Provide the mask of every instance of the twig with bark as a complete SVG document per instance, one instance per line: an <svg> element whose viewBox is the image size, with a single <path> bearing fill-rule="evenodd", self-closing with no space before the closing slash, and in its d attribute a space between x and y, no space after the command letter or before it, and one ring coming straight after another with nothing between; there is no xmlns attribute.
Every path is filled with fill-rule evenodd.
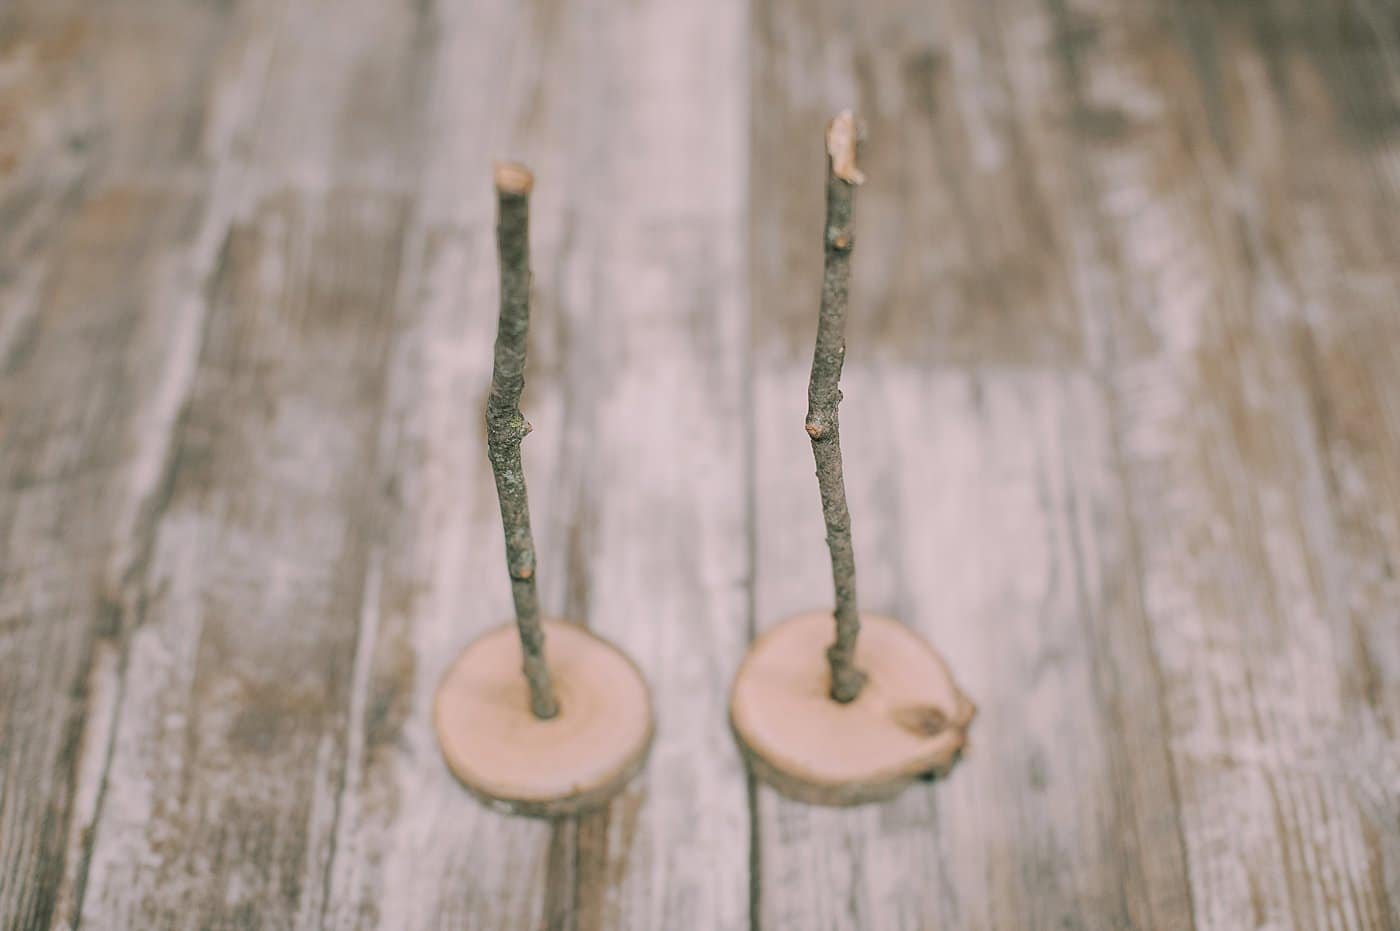
<svg viewBox="0 0 1400 931"><path fill-rule="evenodd" d="M825 252L824 275L817 337L811 370L806 428L812 443L834 578L836 639L827 651L831 672L831 697L838 702L852 702L861 692L867 676L853 664L860 623L856 594L854 558L839 439L838 405L842 397L839 384L845 353L844 329L848 306L854 191L865 178L856 165L858 128L853 114L846 110L829 122L826 133L827 154Z"/></svg>
<svg viewBox="0 0 1400 931"><path fill-rule="evenodd" d="M523 672L529 684L532 711L538 719L554 718L559 708L544 655L544 634L540 623L535 573L535 556L520 445L531 429L518 408L523 386L528 329L531 276L529 264L529 198L534 176L522 164L502 163L496 166L494 177L498 200L497 238L500 267L500 310L492 380L486 415L488 451L496 483L505 536L506 555L523 657Z"/></svg>

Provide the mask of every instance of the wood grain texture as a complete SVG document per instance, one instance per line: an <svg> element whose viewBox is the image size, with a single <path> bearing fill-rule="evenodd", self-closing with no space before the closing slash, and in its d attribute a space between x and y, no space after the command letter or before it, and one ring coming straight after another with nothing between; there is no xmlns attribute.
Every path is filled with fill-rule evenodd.
<svg viewBox="0 0 1400 931"><path fill-rule="evenodd" d="M245 61L254 79L238 83L254 125L232 128L235 157L209 184L218 208L207 219L218 259L191 303L198 336L148 566L139 582L139 617L127 648L99 821L92 831L90 872L73 920L96 926L233 925L254 920L271 927L319 922L331 880L338 803L347 752L344 734L362 598L379 518L374 483L408 203L403 193L407 148L381 145L369 156L357 151L355 132L369 122L389 140L402 139L415 94L413 17L341 5L313 63L289 37L326 19L326 6L307 3L261 12L261 39Z"/></svg>
<svg viewBox="0 0 1400 931"><path fill-rule="evenodd" d="M101 822L97 825L83 918L94 923L154 927L190 921L284 923L300 909L320 909L324 883L309 883L334 853L334 807L344 767L343 718L356 641L355 624L369 557L365 502L373 479L375 444L383 387L403 205L395 199L334 192L323 204L274 199L231 232L214 288L197 371L175 438L173 476L147 572L141 622L132 637ZM269 907L273 892L291 888L300 892Z"/></svg>
<svg viewBox="0 0 1400 931"><path fill-rule="evenodd" d="M870 460L847 470L853 505L864 503L854 531L870 601L915 626L946 658L962 686L978 700L979 716L963 760L946 782L912 789L889 806L836 814L796 805L763 792L759 798L763 922L775 927L1003 927L1074 920L1092 927L1172 925L1190 920L1170 791L1141 798L1133 752L1144 737L1119 731L1102 636L1109 624L1099 620L1125 562L1094 529L1116 507L1102 404L1087 378L1051 372L929 373L889 364L872 369L848 362L846 435ZM807 601L820 576L802 561L803 540L820 542L820 529L808 513L811 489L781 477L784 462L798 463L801 445L760 444L760 625ZM801 379L795 370L788 379L760 386L759 423L778 424L801 407L786 395Z"/></svg>
<svg viewBox="0 0 1400 931"><path fill-rule="evenodd" d="M45 270L32 313L19 307L21 333L10 347L4 379L3 539L5 619L0 654L0 713L4 737L0 848L3 913L37 925L47 924L67 868L68 831L90 828L92 796L79 797L81 758L104 749L83 739L89 704L106 700L119 660L118 643L126 620L122 598L126 572L121 531L138 533L150 491L137 482L143 443L155 443L147 418L162 392L161 377L172 321L162 300L162 261L190 231L194 210L189 199L119 190L92 198L62 223L62 257Z"/></svg>
<svg viewBox="0 0 1400 931"><path fill-rule="evenodd" d="M1400 155L1400 18L1384 0L1175 0L722 0L718 3L303 0L14 1L0 6L0 926L7 928L1022 928L1387 929L1400 921ZM937 647L980 710L967 757L951 777L882 805L837 812L788 803L748 780L725 721L725 695L750 635L830 599L820 508L802 421L821 267L822 125L847 105L866 119L841 427L863 606L905 620ZM583 619L638 660L656 694L657 736L647 773L603 813L553 825L491 813L462 791L440 760L429 716L434 686L463 645L512 616L482 424L497 300L490 177L493 158L519 158L534 167L535 313L523 410L536 429L526 446L544 611Z"/></svg>
<svg viewBox="0 0 1400 931"><path fill-rule="evenodd" d="M513 617L497 508L481 423L490 376L490 346L495 327L495 269L488 151L476 140L460 161L481 165L477 190L454 190L452 214L432 216L429 204L443 204L434 193L421 194L406 236L398 300L401 325L391 356L387 406L378 434L380 470L376 486L379 531L368 565L347 706L345 783L336 815L336 843L324 925L336 928L536 927L541 920L549 825L494 813L465 793L446 768L430 721L433 693L449 665L468 641ZM537 442L525 464L539 514L549 514L556 499L548 480L557 463L557 443ZM543 438L557 414L559 398L544 375L533 378L525 406ZM549 559L549 536L540 534L542 563Z"/></svg>
<svg viewBox="0 0 1400 931"><path fill-rule="evenodd" d="M676 88L699 100L712 61L740 60L743 25L736 6L659 5L638 15L599 4L541 5L496 10L442 7L434 18L435 56L417 214L405 262L405 334L391 386L393 494L381 594L368 607L376 621L366 651L359 764L350 771L331 899L335 927L742 927L747 914L747 822L743 773L719 708L744 642L745 534L742 463L727 458L740 442L743 340L738 224L742 222L742 86L718 87L693 114L673 110ZM658 732L645 773L605 812L548 826L488 813L463 795L439 761L426 716L435 682L463 644L511 616L499 522L478 420L488 387L496 294L489 179L492 157L519 158L535 170L531 221L535 298L523 410L535 429L525 446L542 610L582 620L633 656L653 685ZM691 59L667 55L683 37L707 52ZM512 43L508 67L497 69L501 41ZM711 451L698 457L677 457L681 448Z"/></svg>
<svg viewBox="0 0 1400 931"><path fill-rule="evenodd" d="M40 927L68 920L82 892L120 682L126 633L136 621L134 595L161 490L166 451L197 329L188 304L211 260L204 218L218 207L209 182L227 150L216 130L238 122L238 94L219 102L248 36L236 11L171 3L93 12L76 3L6 5L3 47L5 129L0 164L0 525L3 620L0 624L0 918L7 926Z"/></svg>
<svg viewBox="0 0 1400 931"><path fill-rule="evenodd" d="M402 128L403 157L389 175L412 202L402 238L385 405L376 438L373 537L358 616L357 640L345 698L345 777L335 811L334 854L327 866L324 915L299 916L293 926L341 928L534 928L543 922L549 825L495 813L469 796L443 763L431 719L433 691L466 643L513 617L500 521L482 424L490 378L498 293L491 165L504 151L498 113L518 113L514 71L500 67L501 43L527 30L529 8L502 4L385 9L406 45L388 74L401 73L410 108ZM556 562L548 516L555 510L560 392L541 313L536 316L523 408L536 427L525 460L542 566ZM366 157L374 153L378 134L361 129L359 146ZM544 606L553 610L546 581Z"/></svg>
<svg viewBox="0 0 1400 931"><path fill-rule="evenodd" d="M1373 155L1394 166L1394 148L1369 135L1378 114L1361 115L1369 139L1352 155L1352 144L1304 155L1299 149L1325 124L1329 140L1357 140L1345 74L1368 57L1364 11L1264 9L1247 18L1185 4L1168 15L1134 8L1065 11L1095 38L1070 54L1080 103L1122 116L1114 134L1080 143L1106 264L1122 302L1106 323L1102 353L1142 566L1144 598L1160 658L1198 927L1383 928L1394 924L1395 765L1384 689L1357 688L1395 648L1394 608L1354 602L1349 579L1391 556L1385 545L1343 548L1339 487L1326 461L1335 421L1326 405L1365 404L1367 390L1323 389L1313 341L1352 329L1353 298L1306 293L1302 282L1320 275L1344 280L1350 239L1338 226L1324 232L1333 260L1310 255L1332 211L1354 202L1364 223L1374 223L1347 175L1355 170L1372 197L1394 200L1393 188L1374 184ZM1366 442L1384 459L1392 442L1383 410L1376 409ZM1369 527L1385 528L1391 508L1383 491L1368 501ZM1393 258L1396 238L1381 225L1376 247ZM1291 54L1299 29L1313 33L1307 56ZM1353 166L1328 165L1329 154Z"/></svg>
<svg viewBox="0 0 1400 931"><path fill-rule="evenodd" d="M554 320L564 410L552 428L561 439L560 500L547 515L562 546L541 559L542 596L588 624L635 658L652 683L658 727L649 763L637 784L605 812L557 828L549 863L547 925L560 928L742 927L747 917L747 813L744 775L723 714L730 677L744 650L748 563L744 439L746 302L743 260L745 87L731 77L742 73L745 29L742 3L724 2L699 6L678 0L629 8L607 3L569 4L552 10L545 85L570 91L511 135L512 150L537 169L533 208L545 228L538 263L541 295L539 320Z"/></svg>
<svg viewBox="0 0 1400 931"><path fill-rule="evenodd" d="M1054 925L1180 927L1191 922L1189 890L1150 645L1136 592L1132 543L1122 532L1122 490L1113 466L1109 411L1085 362L1094 319L1078 306L1069 253L1074 215L1061 212L1073 190L1047 149L1059 106L1048 12L968 3L943 5L926 17L899 3L861 9L825 3L819 16L783 3L758 6L756 80L768 110L754 132L754 189L767 199L753 211L754 301L770 322L757 321L758 625L819 601L825 586L800 544L820 538L792 430L799 390L789 363L812 321L819 243L792 236L792 229L819 229L820 160L792 158L819 130L822 113L853 103L871 125L856 233L843 426L858 566L868 607L912 623L940 650L981 711L965 760L944 786L913 790L884 810L820 813L760 794L761 922L771 927L1033 927ZM814 58L832 62L817 93L797 62ZM764 264L785 250L787 262Z"/></svg>

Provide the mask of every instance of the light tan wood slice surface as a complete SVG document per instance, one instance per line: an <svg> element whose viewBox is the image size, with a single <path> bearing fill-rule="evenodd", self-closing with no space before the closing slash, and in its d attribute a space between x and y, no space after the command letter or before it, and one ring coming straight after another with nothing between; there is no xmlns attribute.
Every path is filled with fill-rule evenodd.
<svg viewBox="0 0 1400 931"><path fill-rule="evenodd" d="M852 805L892 798L916 778L948 773L963 747L976 707L957 687L943 659L917 633L892 618L863 614L856 664L870 676L858 699L844 704L829 698L830 674L824 651L833 637L833 620L829 611L800 614L777 625L755 641L736 677L731 699L731 718L736 736L759 777L790 797L817 804Z"/></svg>
<svg viewBox="0 0 1400 931"><path fill-rule="evenodd" d="M640 671L624 653L579 625L556 620L544 621L547 657L560 705L559 715L540 720L531 712L528 685L521 671L521 647L514 623L497 628L470 644L444 676L434 702L434 722L446 763L463 785L491 806L510 813L544 817L568 816L602 805L619 792L644 764L653 734L650 694Z"/></svg>

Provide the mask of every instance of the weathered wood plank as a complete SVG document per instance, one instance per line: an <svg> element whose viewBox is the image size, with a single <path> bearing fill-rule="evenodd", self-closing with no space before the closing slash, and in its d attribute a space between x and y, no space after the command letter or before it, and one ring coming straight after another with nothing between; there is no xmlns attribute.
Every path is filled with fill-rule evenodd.
<svg viewBox="0 0 1400 931"><path fill-rule="evenodd" d="M1384 697L1364 687L1372 655L1394 656L1394 610L1352 595L1348 578L1380 576L1394 546L1369 535L1393 522L1393 501L1382 485L1368 487L1366 530L1358 535L1325 454L1383 460L1394 447L1393 420L1374 406L1364 441L1336 443L1342 410L1368 407L1384 357L1357 358L1345 381L1327 384L1313 341L1344 337L1355 324L1357 297L1348 290L1320 290L1318 275L1365 281L1393 250L1380 209L1372 215L1346 174L1356 171L1371 198L1390 194L1375 178L1396 163L1355 133L1394 104L1385 82L1357 82L1355 71L1382 67L1333 45L1339 25L1365 49L1370 28L1338 9L1312 14L1262 6L1247 16L1187 4L1170 14L1137 5L1076 3L1060 11L1062 29L1079 37L1065 52L1080 120L1112 131L1081 134L1077 153L1100 229L1096 247L1118 301L1096 353L1104 365L1144 576L1144 597L1161 661L1197 927L1379 928L1392 926L1397 783L1393 752L1384 751ZM1356 250L1356 223L1383 234ZM1356 790L1355 768L1368 770L1369 803Z"/></svg>
<svg viewBox="0 0 1400 931"><path fill-rule="evenodd" d="M230 101L212 103L247 34L237 8L157 3L140 10L22 3L5 10L3 107L7 115L0 145L0 476L0 553L4 620L0 628L0 919L12 927L40 927L68 919L85 877L87 837L100 802L113 700L119 689L122 641L131 618L128 583L140 564L158 498L162 463L194 344L185 296L199 281L208 195L200 185L149 184L139 169L199 180L224 149L170 145L175 125L193 131L237 114Z"/></svg>
<svg viewBox="0 0 1400 931"><path fill-rule="evenodd" d="M901 616L930 636L981 709L968 757L945 786L914 790L890 806L853 812L815 811L760 793L761 919L777 927L1034 927L1068 921L1090 927L1179 927L1189 923L1189 897L1150 641L1141 608L1104 398L1088 376L1086 347L1099 324L1082 305L1073 262L1075 216L1064 212L1075 181L1052 157L1064 134L1054 38L1046 11L952 2L929 11L893 3L870 9L763 4L758 7L754 153L754 303L759 341L757 622L760 626L828 598L815 492L797 479L811 472L801 441L802 369L814 325L820 200L820 122L825 113L853 102L871 124L857 213L856 262L843 419L862 604L868 610Z"/></svg>
<svg viewBox="0 0 1400 931"><path fill-rule="evenodd" d="M732 3L701 11L670 3L626 13L598 4L441 10L419 206L404 273L405 330L393 369L384 454L393 495L379 594L367 607L376 624L352 698L352 760L343 801L329 921L335 927L740 927L747 917L746 785L723 722L723 695L743 644L745 537L742 444L743 279L737 270L742 212L742 87L712 84L712 67L742 55L742 21ZM436 681L462 644L510 616L499 521L479 420L489 379L496 293L489 158L519 157L537 174L532 203L535 298L524 410L535 429L524 445L544 611L584 620L632 654L652 681L659 728L649 769L607 812L554 826L491 814L462 793L438 758L427 715ZM518 51L501 70L495 51L504 34ZM675 96L695 101L694 113L675 111ZM500 84L489 108L479 89Z"/></svg>
<svg viewBox="0 0 1400 931"><path fill-rule="evenodd" d="M541 266L554 269L553 293L544 292L541 309L553 315L564 395L560 487L565 497L545 520L560 521L554 580L542 575L543 593L633 654L652 682L658 731L648 769L635 787L602 813L558 826L551 853L546 922L556 928L740 927L748 915L746 784L722 714L730 674L743 650L747 560L743 440L745 303L741 269L745 100L738 80L744 50L742 5L662 2L624 10L605 3L569 5L536 26L549 37L540 109L505 134L512 148L537 167L536 211L549 224Z"/></svg>
<svg viewBox="0 0 1400 931"><path fill-rule="evenodd" d="M162 264L189 234L196 211L189 198L117 190L88 199L58 237L62 255L50 264L36 295L37 306L9 348L4 375L3 500L0 504L4 574L4 620L0 642L0 735L4 746L0 794L0 912L22 927L47 925L63 872L68 829L82 804L75 797L79 766L103 749L83 742L90 699L111 687L122 623L118 555L139 523L144 498L134 479L143 444L158 442L148 434L145 407L160 390L160 372L170 351L170 309L155 297L165 291Z"/></svg>
<svg viewBox="0 0 1400 931"><path fill-rule="evenodd" d="M495 121L520 111L511 72L500 67L500 39L525 27L527 10L509 4L442 7L416 26L422 55L421 98L408 132L419 148L407 186L414 201L405 235L385 412L378 429L371 543L353 663L347 672L344 780L336 810L324 919L311 925L335 928L534 928L542 921L549 836L547 823L494 814L465 793L442 761L431 723L432 696L444 671L468 640L512 617L495 492L486 456L483 417L496 321L496 271L491 163L501 133ZM523 448L541 567L556 563L549 518L556 511L557 416L561 400L547 327L536 313L523 405L536 430Z"/></svg>
<svg viewBox="0 0 1400 931"><path fill-rule="evenodd" d="M753 242L754 273L762 280L796 287L811 264L812 243L821 231L820 125L837 107L855 106L869 133L860 155L870 182L861 188L851 299L864 309L852 319L850 338L893 357L926 363L1070 365L1082 356L1081 322L1059 253L1065 219L1058 216L1061 178L1054 165L1043 163L1032 132L1060 106L1055 86L1045 81L1045 50L1034 47L1036 20L1003 25L994 6L966 2L853 4L829 0L821 3L762 2L754 5L752 59L752 215L760 226L776 231ZM808 331L814 312L805 296L786 287L754 317L759 338L807 357L809 346L789 334ZM1039 56L1028 63L1014 57L1029 53Z"/></svg>
<svg viewBox="0 0 1400 931"><path fill-rule="evenodd" d="M1330 753L1358 798L1366 870L1379 870L1391 926L1400 926L1400 594L1400 405L1400 318L1395 314L1400 288L1400 193L1395 182L1400 165L1400 21L1382 5L1345 6L1325 4L1294 9L1267 7L1250 11L1251 48L1220 50L1237 61L1226 109L1258 142L1244 149L1233 174L1253 191L1271 272L1285 280L1292 297L1276 344L1307 397L1299 431L1319 446L1316 480L1330 506L1332 520L1310 539L1325 592L1344 721Z"/></svg>
<svg viewBox="0 0 1400 931"><path fill-rule="evenodd" d="M325 865L334 847L334 809L343 772L343 718L369 543L366 493L371 486L404 207L397 198L345 191L324 201L289 198L269 202L230 235L216 282L197 373L176 437L170 496L157 528L139 627L133 633L83 918L96 925L157 927L172 924L289 924L293 915L315 915L323 905Z"/></svg>
<svg viewBox="0 0 1400 931"><path fill-rule="evenodd" d="M388 406L379 430L379 472L374 485L376 523L363 597L355 658L348 675L345 783L338 803L325 926L337 928L536 927L541 917L549 830L546 823L494 814L465 793L442 762L429 716L433 694L442 673L466 641L512 616L503 563L499 516L485 452L481 415L490 374L489 347L494 336L495 260L490 228L489 164L478 154L485 181L473 197L463 197L483 215L481 223L410 228L398 300L402 324L390 362ZM538 441L546 426L558 418L558 392L551 377L543 374L526 387L529 415L537 426L525 456L534 509L540 516L553 510L556 444Z"/></svg>
<svg viewBox="0 0 1400 931"><path fill-rule="evenodd" d="M843 431L855 455L848 468L863 603L906 619L943 651L980 710L967 757L946 783L912 789L894 803L852 811L828 811L795 805L762 791L759 798L763 921L777 927L1032 927L1072 920L1087 927L1172 926L1188 920L1185 880L1170 797L1143 798L1134 754L1146 737L1117 730L1114 715L1139 714L1144 686L1125 687L1111 664L1129 651L1105 639L1130 609L1118 590L1131 587L1130 556L1110 530L1120 508L1102 398L1084 374L990 369L933 373L895 364L848 367ZM824 584L819 514L796 475L807 464L800 436L782 437L781 423L802 423L802 372L759 378L759 548L757 614L760 625L808 606Z"/></svg>
<svg viewBox="0 0 1400 931"><path fill-rule="evenodd" d="M220 258L216 283L190 297L202 325L201 352L170 464L169 495L137 601L140 624L131 641L115 719L111 766L105 779L82 915L86 924L237 923L255 915L264 926L319 925L331 884L337 808L346 760L345 720L376 520L376 452L398 305L394 301L418 143L410 129L421 113L422 11L309 3L286 6L262 20L270 40L239 88L259 102L253 127L223 124L213 129L243 156L210 181L224 224L207 230ZM388 140L369 152L353 143L365 129ZM311 48L294 38L314 31L325 40Z"/></svg>

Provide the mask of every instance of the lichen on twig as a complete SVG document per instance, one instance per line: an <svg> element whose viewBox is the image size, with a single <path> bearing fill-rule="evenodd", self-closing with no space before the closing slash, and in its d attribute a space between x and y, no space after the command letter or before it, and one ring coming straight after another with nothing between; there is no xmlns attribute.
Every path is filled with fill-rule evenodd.
<svg viewBox="0 0 1400 931"><path fill-rule="evenodd" d="M854 243L852 227L854 191L865 178L856 165L858 128L853 114L848 110L832 119L827 128L826 216L824 246L825 262L818 330L810 377L806 430L810 436L816 465L834 581L836 641L826 650L831 672L831 698L847 703L859 696L867 675L855 666L855 648L860 625L856 594L854 557L839 438L838 406L842 396L839 386L845 351L844 333L848 301L851 253Z"/></svg>
<svg viewBox="0 0 1400 931"><path fill-rule="evenodd" d="M496 165L495 180L498 203L497 239L500 265L500 310L492 379L486 414L488 451L497 489L505 537L506 554L523 657L523 672L529 684L532 711L538 719L553 718L559 710L544 652L544 633L540 623L535 575L535 556L520 445L531 429L518 408L523 386L528 329L531 274L529 264L529 196L534 180L528 169L518 164L504 163Z"/></svg>

